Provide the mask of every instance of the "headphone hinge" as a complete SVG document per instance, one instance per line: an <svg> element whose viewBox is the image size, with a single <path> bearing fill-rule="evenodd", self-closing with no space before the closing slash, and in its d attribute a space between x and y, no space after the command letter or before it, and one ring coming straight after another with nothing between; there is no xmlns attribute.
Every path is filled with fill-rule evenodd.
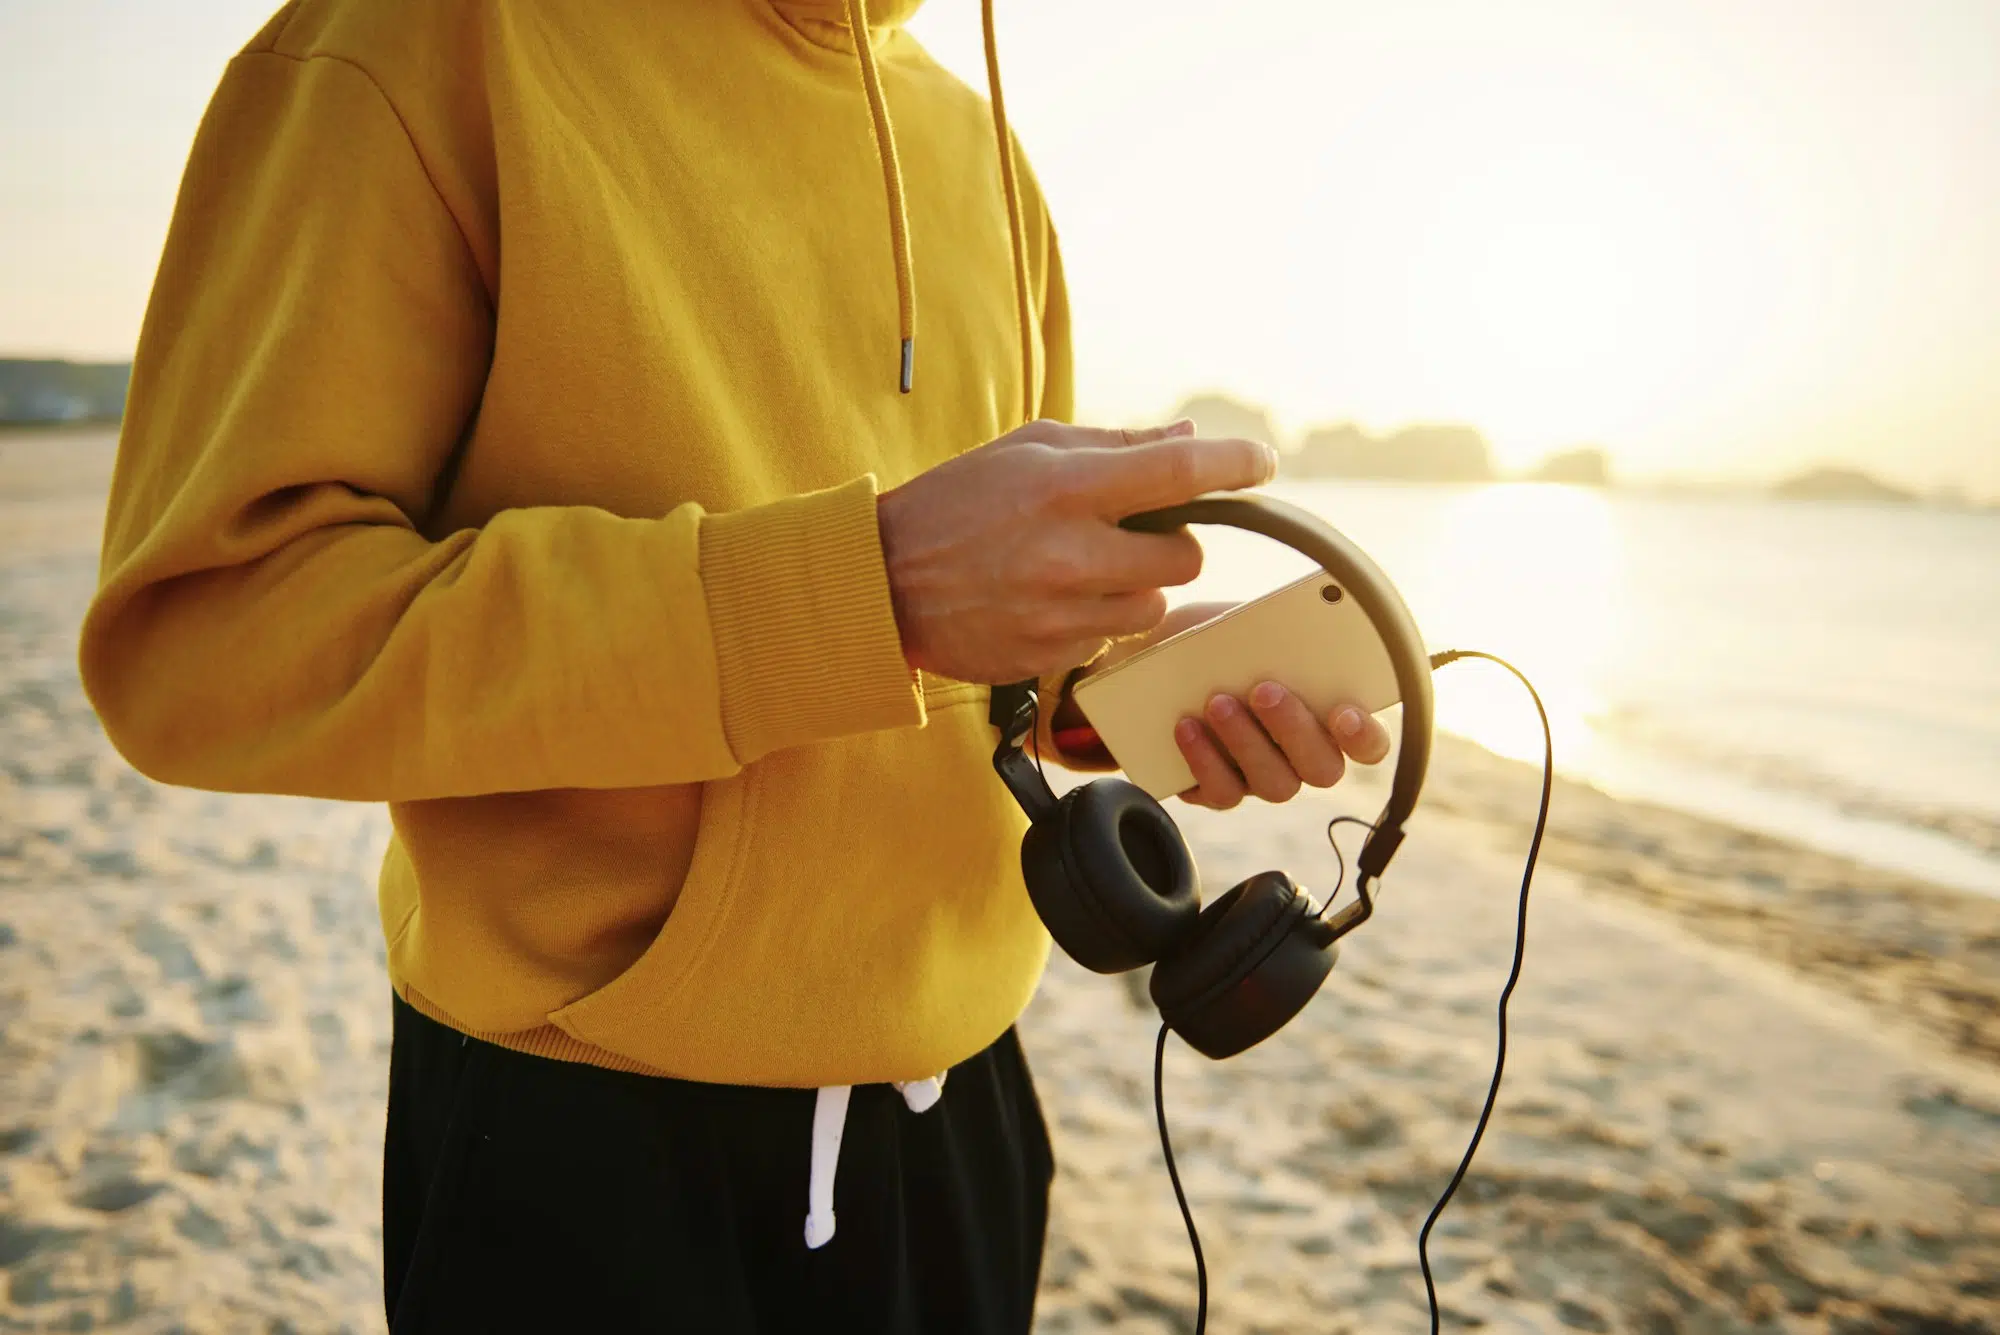
<svg viewBox="0 0 2000 1335"><path fill-rule="evenodd" d="M1379 879L1403 841L1404 833L1399 823L1379 826L1373 830L1365 843L1358 860L1358 868L1361 875L1366 878Z"/></svg>
<svg viewBox="0 0 2000 1335"><path fill-rule="evenodd" d="M1036 726L1039 700L1036 682L1025 681L993 688L988 718L1003 733L992 758L994 770L1032 822L1053 813L1060 804L1039 767L1027 752L1024 744Z"/></svg>

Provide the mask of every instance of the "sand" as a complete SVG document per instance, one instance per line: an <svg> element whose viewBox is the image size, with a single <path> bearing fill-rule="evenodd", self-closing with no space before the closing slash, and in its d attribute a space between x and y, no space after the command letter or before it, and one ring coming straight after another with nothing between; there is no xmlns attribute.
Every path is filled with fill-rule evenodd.
<svg viewBox="0 0 2000 1335"><path fill-rule="evenodd" d="M1450 1328L1503 1332L2000 1332L2000 905L1564 784L1533 909L1528 973L1517 999L1510 1076L1487 1147L1434 1245ZM77 432L0 439L0 1330L379 1331L376 1191L389 1014L371 883L387 824L375 808L168 790L136 776L111 751L81 695L74 664L74 630L92 584L109 441ZM1533 812L1532 775L1465 745L1442 747L1429 805L1389 878L1379 918L1354 939L1314 1007L1279 1038L1225 1065L1169 1045L1168 1110L1210 1261L1214 1331L1414 1332L1425 1329L1413 1234L1468 1133L1492 1055L1492 1007L1506 967L1518 869ZM1022 1024L1061 1158L1038 1329L1166 1333L1192 1327L1192 1266L1152 1132L1152 1023L1136 1003L1143 980L1098 978L1058 961ZM1317 823L1333 808L1368 812L1380 795L1363 781L1309 805L1181 815L1214 889L1271 864L1324 886L1331 868Z"/></svg>

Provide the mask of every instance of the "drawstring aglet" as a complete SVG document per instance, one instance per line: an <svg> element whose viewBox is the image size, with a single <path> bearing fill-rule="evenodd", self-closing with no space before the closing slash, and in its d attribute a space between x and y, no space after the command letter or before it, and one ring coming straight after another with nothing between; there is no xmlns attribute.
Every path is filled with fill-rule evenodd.
<svg viewBox="0 0 2000 1335"><path fill-rule="evenodd" d="M900 393L907 394L912 392L913 378L914 337L905 337L901 342Z"/></svg>

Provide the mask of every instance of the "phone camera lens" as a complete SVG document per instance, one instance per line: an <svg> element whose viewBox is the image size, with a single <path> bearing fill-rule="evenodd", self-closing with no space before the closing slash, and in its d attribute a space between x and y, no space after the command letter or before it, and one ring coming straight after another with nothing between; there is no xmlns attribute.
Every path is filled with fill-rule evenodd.
<svg viewBox="0 0 2000 1335"><path fill-rule="evenodd" d="M1343 592L1337 585L1329 584L1321 587L1320 594L1322 600L1329 604L1339 603L1345 597Z"/></svg>

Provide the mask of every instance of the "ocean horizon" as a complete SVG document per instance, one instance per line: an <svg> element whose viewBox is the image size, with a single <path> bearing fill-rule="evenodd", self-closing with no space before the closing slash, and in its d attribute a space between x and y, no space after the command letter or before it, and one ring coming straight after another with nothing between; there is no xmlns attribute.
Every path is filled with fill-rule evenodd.
<svg viewBox="0 0 2000 1335"><path fill-rule="evenodd" d="M1674 807L1969 891L2000 896L2000 521L1987 514L1885 504L1786 501L1747 495L1702 496L1522 483L1446 485L1312 479L1277 483L1273 491L1327 518L1367 550L1401 588L1431 648L1479 648L1508 657L1533 677L1551 712L1558 771L1616 796ZM1439 727L1514 759L1538 759L1541 741L1531 702L1500 669L1458 666L1438 678ZM1255 536L1204 529L1205 573L1174 600L1251 597L1303 572L1304 560Z"/></svg>

